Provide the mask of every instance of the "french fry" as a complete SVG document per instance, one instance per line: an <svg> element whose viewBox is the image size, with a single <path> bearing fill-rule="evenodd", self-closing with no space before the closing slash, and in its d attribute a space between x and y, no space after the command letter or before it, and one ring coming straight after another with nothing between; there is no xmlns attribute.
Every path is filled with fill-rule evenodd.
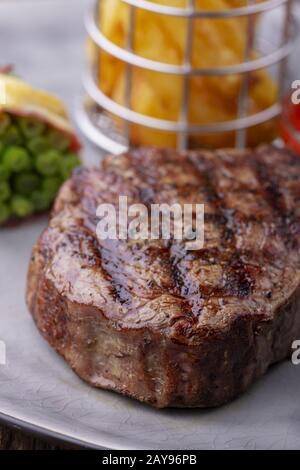
<svg viewBox="0 0 300 470"><path fill-rule="evenodd" d="M245 17L220 19L201 18L193 21L193 45L191 53L191 60L193 67L199 68L232 66L244 62L247 33L247 26ZM141 56L153 60L178 65L184 62L186 38L188 23L186 19L155 14L141 9L137 9L134 37L134 51ZM238 114L238 101L243 75L213 76L209 77L197 76L190 78L189 123L205 124L236 119ZM147 116L177 121L180 116L183 88L183 79L179 76L173 76L133 67L131 102L132 109ZM121 47L125 47L128 30L128 20L129 6L119 0L103 0L101 4L101 28L106 37ZM121 104L125 104L125 65L120 61L101 51L99 59L100 63L99 81L101 89L112 99ZM257 113L275 103L278 93L276 85L265 69L251 73L249 92L249 114ZM141 145L176 146L176 135L131 124L131 139L133 144ZM220 147L226 145L234 145L234 133L191 137L194 146ZM256 127L248 131L248 143L253 146L263 141L272 141L276 133L276 126L274 121ZM196 0L196 7L205 10L221 10L247 5L246 0ZM151 0L156 3L181 7L187 6L186 0ZM252 58L257 53L252 50Z"/></svg>

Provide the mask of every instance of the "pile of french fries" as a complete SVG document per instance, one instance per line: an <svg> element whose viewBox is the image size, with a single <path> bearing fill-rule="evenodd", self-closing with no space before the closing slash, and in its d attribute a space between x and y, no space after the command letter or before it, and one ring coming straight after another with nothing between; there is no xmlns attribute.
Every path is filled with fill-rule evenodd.
<svg viewBox="0 0 300 470"><path fill-rule="evenodd" d="M214 19L200 18L193 21L193 45L190 54L193 67L201 68L230 66L244 61L248 29L245 17L236 18ZM188 27L188 21L182 18L166 16L136 9L133 51L146 58L171 64L180 65L184 62L186 38ZM239 97L242 84L243 74L220 76L194 76L189 79L189 105L188 118L190 123L205 124L237 119ZM132 75L132 85L130 103L132 109L147 116L176 121L180 118L183 88L183 80L181 76L163 74L134 67ZM120 47L126 47L126 43L129 23L129 6L120 0L101 0L100 28L107 38ZM125 78L126 65L122 62L103 51L99 51L99 83L102 90L117 103L124 105L126 101ZM249 93L248 114L256 113L274 104L278 97L277 85L266 70L260 70L252 73L249 82ZM177 135L132 124L131 129L131 142L136 145L147 145L175 147L177 142ZM235 133L227 133L190 136L190 145L197 147L221 147L234 145ZM253 146L266 141L272 141L276 136L276 123L272 121L247 130L248 145ZM203 10L222 10L247 5L246 0L196 0L196 7ZM188 0L151 0L159 4L185 7ZM257 55L257 51L251 51L252 58ZM260 18L254 18L256 23Z"/></svg>

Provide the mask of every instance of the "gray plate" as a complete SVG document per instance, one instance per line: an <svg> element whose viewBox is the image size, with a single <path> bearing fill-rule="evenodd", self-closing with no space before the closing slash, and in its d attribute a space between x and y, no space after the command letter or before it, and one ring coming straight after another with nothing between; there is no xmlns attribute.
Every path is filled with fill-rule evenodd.
<svg viewBox="0 0 300 470"><path fill-rule="evenodd" d="M300 383L300 368L287 362L272 368L267 375L241 397L230 404L215 410L178 410L158 411L112 393L93 389L80 381L39 335L26 309L24 298L26 271L32 245L46 223L45 218L0 232L0 340L6 342L7 365L0 365L0 419L19 425L40 433L95 448L136 449L300 449L300 412L299 405ZM15 2L0 2L0 56L3 61L18 63L18 71L38 85L45 86L56 91L70 104L78 91L83 61L82 47L84 35L82 28L82 14L85 1L67 1Z"/></svg>
<svg viewBox="0 0 300 470"><path fill-rule="evenodd" d="M158 411L112 393L96 390L81 382L68 367L44 341L36 330L24 304L25 278L31 247L46 221L37 221L14 229L8 229L1 232L0 253L0 286L1 310L0 339L5 341L7 349L7 364L0 367L0 413L40 430L74 442L79 441L89 446L123 449L139 448L150 449L197 449L214 448L218 449L261 448L300 448L300 413L299 404L300 382L300 368L287 363L275 367L242 397L228 405L216 410L181 410Z"/></svg>

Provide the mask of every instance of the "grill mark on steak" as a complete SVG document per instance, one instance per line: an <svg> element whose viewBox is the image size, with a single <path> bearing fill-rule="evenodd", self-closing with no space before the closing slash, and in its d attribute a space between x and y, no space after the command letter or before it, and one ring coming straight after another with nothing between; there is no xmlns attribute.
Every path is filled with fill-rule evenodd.
<svg viewBox="0 0 300 470"><path fill-rule="evenodd" d="M82 269L88 268L91 269L101 269L103 275L110 285L110 293L115 301L122 305L128 300L125 289L120 283L117 283L107 268L108 261L104 255L104 249L99 243L96 233L96 228L98 220L96 214L96 210L99 203L99 194L93 190L93 186L86 185L86 179L90 175L86 169L77 169L71 181L72 192L77 196L72 203L73 204L80 200L82 204L81 210L82 214L77 215L76 219L80 230L74 231L70 230L69 237L69 243L63 242L64 246L73 245L73 256L84 255ZM82 249L82 243L89 244L87 249ZM88 250L88 255L85 254ZM114 181L116 184L116 177Z"/></svg>
<svg viewBox="0 0 300 470"><path fill-rule="evenodd" d="M181 307L184 303L177 291L171 275L170 266L169 249L166 243L165 246L159 241L149 243L145 242L133 242L132 244L119 240L113 241L107 240L102 242L99 248L103 262L103 267L111 279L116 297L127 310L128 315L140 306L136 304L137 299L144 306L149 302L162 296L166 290L173 296L177 298L177 302L182 312L182 316L186 316L186 308ZM143 272L144 266L156 266L155 270L160 272L160 277L153 276L151 271Z"/></svg>
<svg viewBox="0 0 300 470"><path fill-rule="evenodd" d="M126 272L123 268L132 263L133 256L136 262L140 261L132 249L128 248L126 253L126 243L121 241L105 240L98 244L98 254L102 264L102 268L105 275L110 281L112 288L112 292L116 301L127 308L130 308L134 294L128 283L130 279L126 278ZM122 176L110 171L103 175L99 170L99 177L108 182L108 193L102 202L112 202L109 195L111 190L114 191L114 188L121 188L121 194L127 195L133 202L138 200L139 191L133 191L128 181ZM80 180L81 186L77 184L77 190L81 187L84 196L82 200L82 204L86 212L85 223L90 220L91 217L89 213L91 209L95 212L97 206L102 198L102 193L89 193L86 197L84 182ZM160 294L155 283L148 282L148 287L151 292L145 297L153 298ZM124 256L120 258L118 256L119 248L122 252L122 245L125 249ZM90 228L96 230L96 226L92 217L92 224L89 224ZM98 200L98 204L90 204L89 200ZM144 258L144 264L147 262ZM137 287L138 281L135 284Z"/></svg>
<svg viewBox="0 0 300 470"><path fill-rule="evenodd" d="M262 159L255 155L252 162L260 184L259 194L261 195L268 204L273 215L277 233L286 245L288 247L295 249L299 246L298 239L297 240L298 229L293 230L293 222L294 224L293 216L287 209L282 192L278 186L284 182L278 180L276 174L270 172L269 165L265 163ZM296 223L299 228L299 220Z"/></svg>
<svg viewBox="0 0 300 470"><path fill-rule="evenodd" d="M174 242L157 240L150 243L147 249L147 253L150 258L157 260L158 264L162 267L168 280L167 284L164 286L173 297L177 299L178 304L180 307L180 313L176 314L175 322L182 318L195 323L196 320L192 312L192 308L189 304L189 300L182 294L182 285L183 283L175 263L174 258L171 254L171 250ZM138 202L144 204L150 211L152 203L157 203L157 195L172 193L172 198L176 200L186 197L188 193L188 189L187 185L179 185L174 182L164 183L164 177L168 176L167 172L162 173L158 172L149 176L147 169L141 164L136 165L135 161L135 165L134 177L136 186L139 187L137 199L131 202ZM185 250L181 244L175 242L178 250ZM170 202L167 198L162 197L159 203ZM155 290L155 285L153 280L148 289ZM146 180L152 186L148 187L142 186ZM162 291L160 288L156 295L161 295Z"/></svg>
<svg viewBox="0 0 300 470"><path fill-rule="evenodd" d="M204 188L206 192L207 199L214 208L214 213L213 217L218 224L217 229L221 226L221 239L222 249L217 251L217 256L216 263L223 265L226 260L227 266L224 272L224 282L222 287L218 287L214 289L206 289L202 287L202 295L207 298L213 296L213 297L236 296L241 298L248 297L251 293L255 283L246 267L242 258L236 250L235 245L235 233L238 229L235 217L235 212L226 206L226 201L221 193L217 190L218 184L214 165L207 160L191 159L196 172L199 174L199 164L204 167L200 173L201 177L205 179ZM201 254L205 252L204 248Z"/></svg>
<svg viewBox="0 0 300 470"><path fill-rule="evenodd" d="M197 318L193 315L192 306L185 292L186 286L183 278L177 267L176 258L172 253L174 246L178 256L179 251L183 257L186 251L183 243L172 240L168 241L165 241L163 261L168 271L171 281L168 291L180 301L180 307L181 313L176 316L172 322L173 326L175 322L179 322L183 318L190 323L197 323ZM184 200L189 193L189 189L187 184L165 184L162 180L164 175L158 174L157 178L152 177L151 181L153 185L151 191L143 190L141 192L141 200L151 211L151 204L157 203L157 196L162 192L168 192L169 188L172 192L172 198L175 200ZM188 161L186 161L184 167L185 173L187 176L191 169ZM145 173L141 171L141 177L145 177ZM140 165L136 168L139 174ZM167 199L160 201L168 203ZM170 163L173 163L171 159Z"/></svg>

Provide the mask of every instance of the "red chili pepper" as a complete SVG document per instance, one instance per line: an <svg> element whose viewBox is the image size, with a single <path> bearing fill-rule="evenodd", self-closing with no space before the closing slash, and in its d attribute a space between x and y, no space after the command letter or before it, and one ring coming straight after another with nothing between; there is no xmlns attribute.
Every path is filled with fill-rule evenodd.
<svg viewBox="0 0 300 470"><path fill-rule="evenodd" d="M288 147L295 152L300 155L300 104L293 104L290 95L284 100L283 107L283 111L280 123L280 133L282 138Z"/></svg>
<svg viewBox="0 0 300 470"><path fill-rule="evenodd" d="M6 65L4 66L0 66L0 73L4 74L8 74L12 72L13 70L13 66L11 65Z"/></svg>

